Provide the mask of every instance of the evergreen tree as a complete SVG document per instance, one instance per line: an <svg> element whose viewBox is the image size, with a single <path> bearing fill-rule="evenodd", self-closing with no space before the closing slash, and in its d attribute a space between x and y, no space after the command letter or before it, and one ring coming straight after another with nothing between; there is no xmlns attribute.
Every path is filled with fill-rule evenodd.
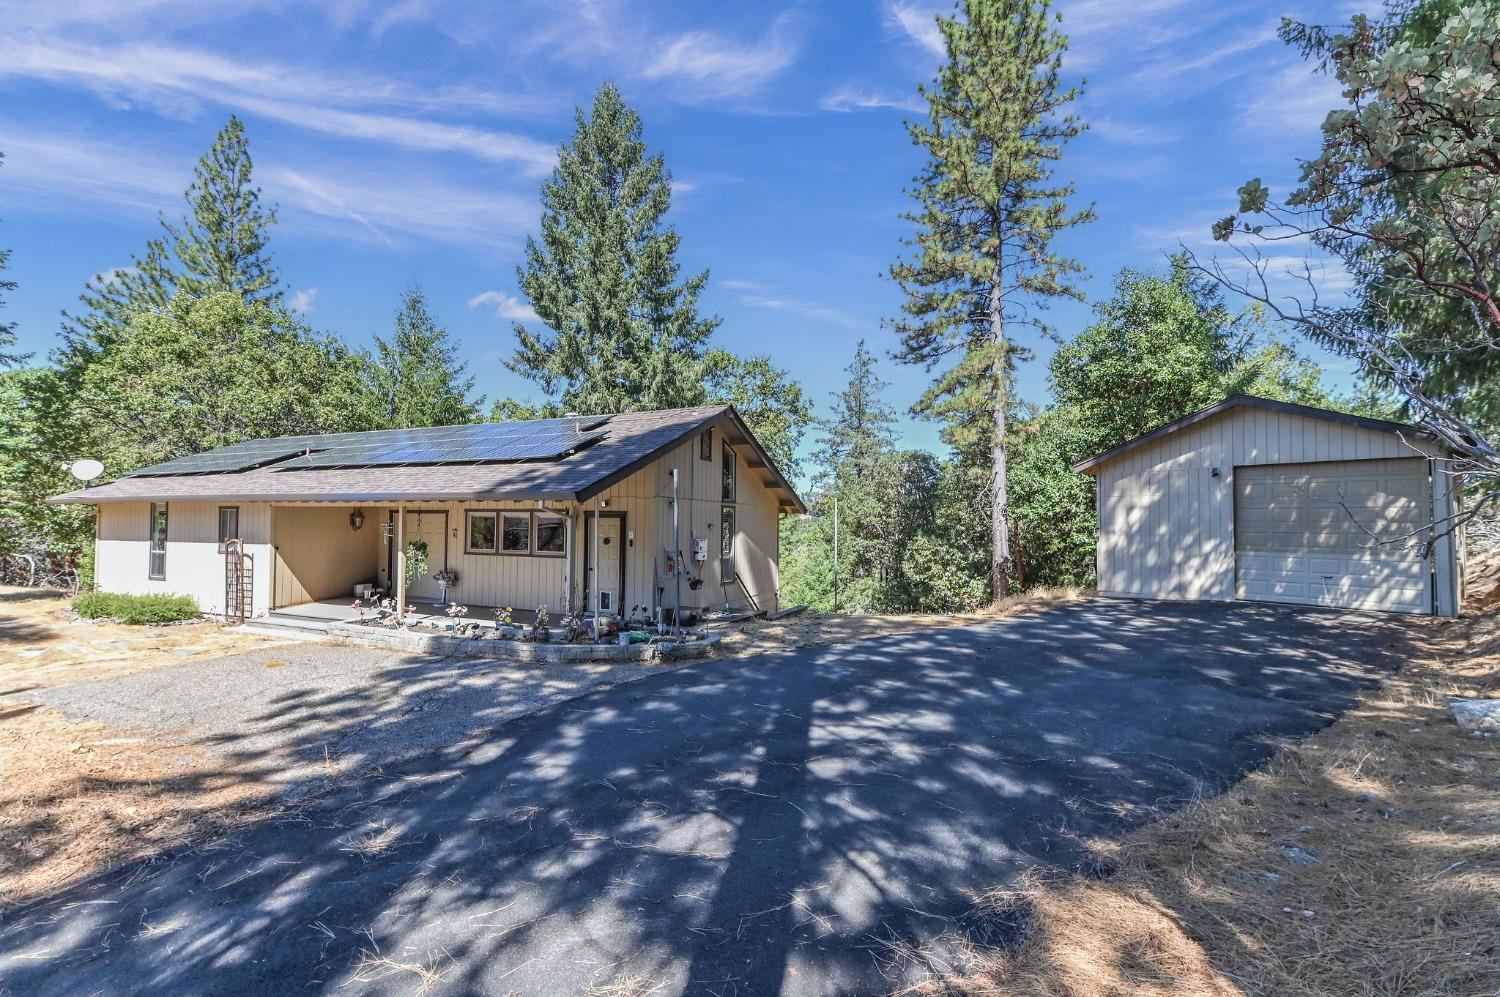
<svg viewBox="0 0 1500 997"><path fill-rule="evenodd" d="M275 221L275 210L261 207L260 189L252 184L252 162L242 122L233 115L194 169L195 180L184 195L190 212L179 225L164 224L179 269L173 274L173 291L195 297L221 292L234 292L249 300L275 300L281 297L278 274L267 252L267 231Z"/></svg>
<svg viewBox="0 0 1500 997"><path fill-rule="evenodd" d="M376 353L371 368L371 387L382 423L389 428L410 428L461 424L477 421L483 399L469 400L475 379L464 376L467 371L445 329L439 326L428 310L423 290L414 286L403 292L391 340L376 336Z"/></svg>
<svg viewBox="0 0 1500 997"><path fill-rule="evenodd" d="M818 482L827 481L830 477L847 478L857 481L870 475L880 457L891 449L896 436L894 411L880 399L880 395L889 385L875 373L875 361L862 338L857 344L854 359L846 369L851 378L845 389L835 395L832 416L822 424L823 432L818 451L814 455Z"/></svg>
<svg viewBox="0 0 1500 997"><path fill-rule="evenodd" d="M625 104L615 86L607 84L597 93L589 116L578 108L574 136L560 148L558 166L542 187L541 238L528 238L525 264L518 269L519 284L547 330L535 330L520 322L515 327L518 346L506 366L537 384L561 409L589 414L630 411L698 404L705 399L702 364L705 344L721 320L698 315L697 299L709 276L706 271L679 282L679 235L663 221L670 204L670 177L661 154L648 156L639 116Z"/></svg>
<svg viewBox="0 0 1500 997"><path fill-rule="evenodd" d="M1082 266L1051 248L1057 232L1092 219L1090 209L1071 214L1066 203L1074 189L1053 179L1052 166L1066 142L1081 132L1081 123L1063 112L1079 93L1060 84L1060 63L1067 39L1055 30L1048 0L963 0L963 18L937 18L949 57L933 85L920 88L929 108L929 120L909 125L913 140L930 156L911 193L919 207L906 217L917 226L912 259L899 261L890 271L908 297L895 326L901 337L900 360L930 369L947 365L915 407L917 413L948 421L948 440L961 447L989 447L990 569L994 598L1006 596L1013 568L1007 513L1007 416L1012 363L1026 355L1011 333L1019 325L1050 332L1038 314L1051 298L1082 296L1071 281Z"/></svg>
<svg viewBox="0 0 1500 997"><path fill-rule="evenodd" d="M0 321L0 369L18 365L26 359L26 355L4 352L16 342L15 323ZM0 308L4 306L3 295L7 292L14 291L17 286L16 282L0 276ZM0 275L4 273L9 263L10 249L0 249ZM3 164L4 155L0 152L0 164Z"/></svg>
<svg viewBox="0 0 1500 997"><path fill-rule="evenodd" d="M85 307L79 316L64 315L64 367L85 365L109 347L127 321L145 311L164 311L179 293L195 298L227 290L249 300L280 300L279 278L267 250L268 230L275 221L275 210L262 208L259 188L253 185L251 159L242 121L232 116L194 168L194 180L184 193L188 214L177 225L160 218L163 234L149 240L142 254L132 259L131 264L87 286L79 298Z"/></svg>

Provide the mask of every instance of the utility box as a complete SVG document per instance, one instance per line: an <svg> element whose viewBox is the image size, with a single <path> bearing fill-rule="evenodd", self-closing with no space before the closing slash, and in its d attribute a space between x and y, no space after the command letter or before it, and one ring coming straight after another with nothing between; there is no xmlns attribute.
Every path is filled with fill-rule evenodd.
<svg viewBox="0 0 1500 997"><path fill-rule="evenodd" d="M707 538L693 538L693 552L692 556L695 561L703 562L708 559L708 542Z"/></svg>

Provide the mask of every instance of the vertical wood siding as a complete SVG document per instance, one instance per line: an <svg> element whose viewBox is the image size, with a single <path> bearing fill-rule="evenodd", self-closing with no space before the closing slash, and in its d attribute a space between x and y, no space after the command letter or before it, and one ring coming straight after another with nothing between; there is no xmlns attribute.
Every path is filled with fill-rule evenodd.
<svg viewBox="0 0 1500 997"><path fill-rule="evenodd" d="M1420 443L1389 433L1291 414L1251 408L1237 408L1125 454L1099 468L1099 534L1097 550L1098 589L1105 594L1181 599L1231 600L1235 597L1234 506L1236 466L1407 457L1427 454ZM1451 544L1439 550L1438 578L1457 571ZM1449 498L1439 494L1440 509Z"/></svg>
<svg viewBox="0 0 1500 997"><path fill-rule="evenodd" d="M218 511L221 505L236 505L231 502L167 502L168 530L164 580L148 578L150 503L106 503L99 506L96 551L96 584L99 590L134 594L159 593L185 594L193 597L204 612L219 614L223 610L225 579L224 555L218 550ZM238 503L240 531L251 559L254 588L252 611L259 616L269 607L271 575L270 506L264 503Z"/></svg>
<svg viewBox="0 0 1500 997"><path fill-rule="evenodd" d="M367 514L365 526L357 532L349 524L350 506L284 506L273 509L274 583L274 607L279 608L322 599L343 598L353 599L353 588L356 584L376 581L377 561L383 548L379 523Z"/></svg>
<svg viewBox="0 0 1500 997"><path fill-rule="evenodd" d="M347 524L351 505L241 503L241 527L254 560L256 613L265 613L274 593L276 607L325 598L352 598L352 585L372 578L390 590L388 567L391 542L380 526L395 512L395 505L362 504L367 525L356 534ZM671 542L671 468L680 470L680 514L683 552L691 558L693 537L707 539L709 559L691 564L705 584L695 593L683 586L683 607L704 609L745 602L739 588L722 586L718 528L721 518L720 427L714 429L713 461L699 459L697 436L603 492L608 511L625 513L624 529L635 536L624 548L625 582L621 608L663 604L655 582ZM460 575L451 597L466 604L532 610L545 603L554 614L584 605L584 518L594 507L592 499L581 506L548 506L572 514L572 574L564 557L466 553L466 511L538 511L536 502L412 503L407 513L423 510L448 513L446 563ZM223 601L223 562L216 545L218 504L170 503L167 581L148 581L148 503L101 505L98 550L99 586L114 591L168 591L192 594L207 610ZM776 494L764 487L765 470L748 467L746 446L736 447L736 564L761 609L777 609L779 512ZM667 590L664 605L671 605L673 593Z"/></svg>

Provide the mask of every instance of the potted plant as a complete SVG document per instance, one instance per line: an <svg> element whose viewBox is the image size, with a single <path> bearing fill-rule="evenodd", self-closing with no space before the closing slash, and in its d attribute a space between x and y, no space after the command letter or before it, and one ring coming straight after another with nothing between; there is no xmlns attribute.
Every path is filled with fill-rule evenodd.
<svg viewBox="0 0 1500 997"><path fill-rule="evenodd" d="M442 605L447 605L448 599L448 589L458 583L459 574L449 567L434 574L433 579L440 588Z"/></svg>
<svg viewBox="0 0 1500 997"><path fill-rule="evenodd" d="M512 638L518 636L519 630L512 624L513 612L510 607L495 607L493 612L496 625L496 634L501 637Z"/></svg>

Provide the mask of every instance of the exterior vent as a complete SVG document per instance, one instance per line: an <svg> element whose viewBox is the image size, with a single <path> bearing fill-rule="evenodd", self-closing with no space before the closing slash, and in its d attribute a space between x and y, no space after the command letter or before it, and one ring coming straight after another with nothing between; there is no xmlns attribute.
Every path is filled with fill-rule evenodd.
<svg viewBox="0 0 1500 997"><path fill-rule="evenodd" d="M700 435L699 448L699 455L701 460L708 461L713 461L713 430L711 428L703 431Z"/></svg>

